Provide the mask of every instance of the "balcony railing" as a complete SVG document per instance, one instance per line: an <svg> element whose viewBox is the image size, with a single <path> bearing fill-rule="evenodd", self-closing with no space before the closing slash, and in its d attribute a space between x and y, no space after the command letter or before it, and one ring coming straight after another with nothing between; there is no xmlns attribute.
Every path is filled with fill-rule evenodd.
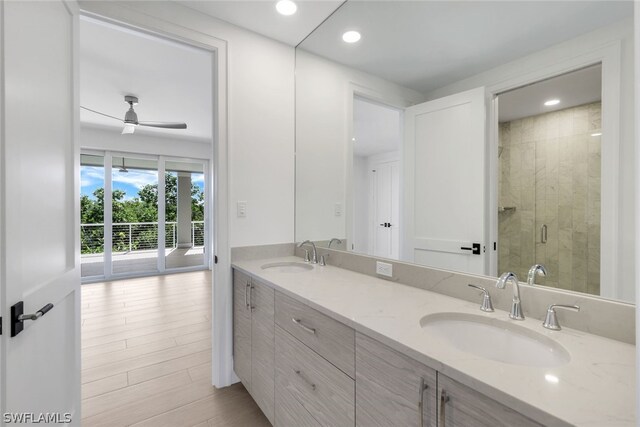
<svg viewBox="0 0 640 427"><path fill-rule="evenodd" d="M149 250L158 249L158 222L140 222L136 223L112 223L112 252L130 252L138 250ZM94 224L81 224L81 254L104 253L104 224L99 222ZM204 232L204 221L191 221L191 237L190 242L193 247L203 247L205 239ZM165 222L165 248L177 248L177 222Z"/></svg>

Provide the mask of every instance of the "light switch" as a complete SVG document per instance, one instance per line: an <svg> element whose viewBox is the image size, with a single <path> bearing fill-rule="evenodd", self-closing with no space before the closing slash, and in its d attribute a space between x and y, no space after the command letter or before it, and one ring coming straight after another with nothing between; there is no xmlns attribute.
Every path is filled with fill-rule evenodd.
<svg viewBox="0 0 640 427"><path fill-rule="evenodd" d="M335 203L334 208L334 212L335 216L339 216L338 217L342 215L342 204L340 203Z"/></svg>
<svg viewBox="0 0 640 427"><path fill-rule="evenodd" d="M246 217L247 213L247 202L245 201L238 201L237 204L237 217L242 218Z"/></svg>

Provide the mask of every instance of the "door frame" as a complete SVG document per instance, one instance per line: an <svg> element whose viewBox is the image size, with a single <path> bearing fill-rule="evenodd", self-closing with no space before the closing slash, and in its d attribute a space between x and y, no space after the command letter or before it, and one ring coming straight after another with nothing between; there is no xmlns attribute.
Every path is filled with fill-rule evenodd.
<svg viewBox="0 0 640 427"><path fill-rule="evenodd" d="M621 65L621 42L617 40L596 50L545 66L520 75L514 76L496 84L487 87L488 119L487 127L488 131L487 157L488 174L486 178L489 191L488 224L489 235L486 242L498 242L498 137L498 94L600 63L602 64L602 96L601 177L601 213L600 296L614 299L618 299L619 292L617 279L618 275L619 199L619 144ZM491 250L488 259L488 271L491 276L498 276L497 265L498 255L497 250Z"/></svg>
<svg viewBox="0 0 640 427"><path fill-rule="evenodd" d="M210 259L217 257L217 263L212 264L213 273L212 296L212 384L217 387L227 386L239 381L233 370L233 358L232 307L231 258L229 235L230 206L229 201L229 174L228 170L229 158L228 135L228 41L158 18L118 3L102 2L85 2L82 6L81 14L95 19L99 19L142 32L151 34L197 47L210 52L214 71L212 77L212 105L213 117L212 130L213 140L209 195L213 205L211 210L212 218L209 236L213 244Z"/></svg>
<svg viewBox="0 0 640 427"><path fill-rule="evenodd" d="M374 89L352 82L351 82L346 92L346 127L347 133L345 136L346 145L345 158L345 177L344 200L343 204L345 215L345 235L347 243L346 251L352 251L353 237L353 226L354 216L353 199L354 189L353 146L352 141L354 136L353 115L353 110L354 100L356 97L364 99L372 103L379 104L388 108L394 109L400 112L400 138L401 143L398 152L399 159L402 159L403 151L402 137L404 130L404 110L413 104L409 100L399 97L388 96ZM402 214L403 196L401 191L400 196L400 210L399 217L402 218ZM402 166L400 163L400 189L403 185L402 178ZM399 233L402 237L403 225L401 220ZM399 258L402 259L402 244L400 244L400 249ZM368 245L371 247L371 240Z"/></svg>

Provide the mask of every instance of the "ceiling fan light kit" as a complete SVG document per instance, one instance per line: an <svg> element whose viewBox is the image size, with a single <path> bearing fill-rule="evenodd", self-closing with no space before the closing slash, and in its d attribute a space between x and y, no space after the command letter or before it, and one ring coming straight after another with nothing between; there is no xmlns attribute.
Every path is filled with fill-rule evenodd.
<svg viewBox="0 0 640 427"><path fill-rule="evenodd" d="M129 109L125 114L124 120L118 118L83 106L81 108L122 122L125 124L121 134L133 134L137 126L142 126L169 129L187 129L186 123L170 122L139 122L137 114L134 109L133 106L138 104L138 98L131 95L126 95L123 100L129 105Z"/></svg>

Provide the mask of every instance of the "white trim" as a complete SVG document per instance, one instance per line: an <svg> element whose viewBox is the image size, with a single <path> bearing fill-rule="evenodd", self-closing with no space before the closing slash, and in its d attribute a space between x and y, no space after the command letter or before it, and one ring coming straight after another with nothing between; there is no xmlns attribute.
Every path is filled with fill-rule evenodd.
<svg viewBox="0 0 640 427"><path fill-rule="evenodd" d="M621 40L607 44L599 49L558 62L521 75L514 76L487 87L487 94L490 100L500 93L602 62L602 119L601 154L602 158L601 181L601 258L600 296L613 299L619 299L621 283L617 282L619 260L618 255L619 221L619 143L621 64ZM491 200L497 200L497 168L488 168L491 175L488 179ZM497 209L492 204L489 209L491 231L489 235L497 241ZM497 134L494 129L491 135L489 155L497 154ZM490 123L497 122L497 110L490 108ZM497 256L495 256L490 270L497 269Z"/></svg>
<svg viewBox="0 0 640 427"><path fill-rule="evenodd" d="M112 212L113 208L112 199L112 155L109 151L104 154L104 195L103 202L104 210L103 214L104 228L104 261L104 279L107 280L112 277L113 273L112 256L113 238L113 223ZM80 228L80 224L78 224L76 228Z"/></svg>
<svg viewBox="0 0 640 427"><path fill-rule="evenodd" d="M158 224L157 241L158 245L157 252L157 269L159 273L164 273L166 270L166 217L166 193L165 170L165 163L168 159L164 156L158 156L157 163L157 198Z"/></svg>

